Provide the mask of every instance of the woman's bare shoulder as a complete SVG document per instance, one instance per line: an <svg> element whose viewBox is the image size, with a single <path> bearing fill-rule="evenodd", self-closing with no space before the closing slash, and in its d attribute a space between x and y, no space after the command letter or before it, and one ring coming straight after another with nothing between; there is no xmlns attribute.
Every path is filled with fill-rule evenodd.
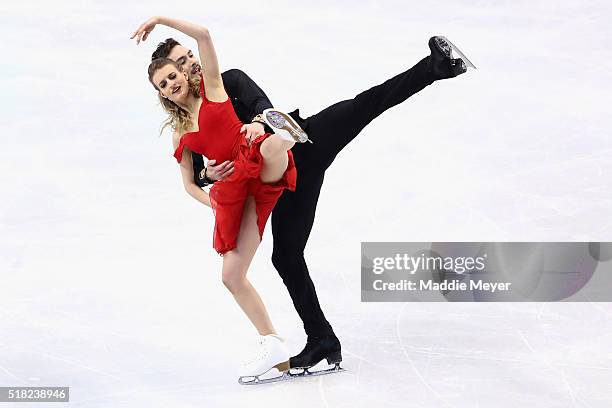
<svg viewBox="0 0 612 408"><path fill-rule="evenodd" d="M173 145L175 149L179 146L180 142L180 140L184 132L182 132L182 130L177 128L173 131L172 136Z"/></svg>

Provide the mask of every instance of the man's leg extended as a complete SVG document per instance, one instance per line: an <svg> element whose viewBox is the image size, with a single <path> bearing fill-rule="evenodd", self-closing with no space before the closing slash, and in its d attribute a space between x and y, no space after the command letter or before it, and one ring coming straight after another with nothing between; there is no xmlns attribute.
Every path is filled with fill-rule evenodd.
<svg viewBox="0 0 612 408"><path fill-rule="evenodd" d="M322 163L329 164L338 152L352 140L365 126L387 109L400 103L433 82L433 76L428 69L428 56L411 68L379 85L359 94L355 98L337 103L300 123L307 127L306 131L314 143L294 146L294 154L298 171L298 184L295 192L285 191L279 200L272 214L272 230L274 241L273 262L288 289L297 311L304 323L304 328L309 336L323 335L332 333L331 327L325 318L317 299L315 290L307 268L303 253L314 221L316 207L326 167Z"/></svg>
<svg viewBox="0 0 612 408"><path fill-rule="evenodd" d="M428 56L411 68L378 85L371 88L359 94L352 99L339 102L306 119L306 130L312 140L318 163L324 170L332 163L336 155L350 142L374 119L388 109L401 103L434 82L435 78L431 70Z"/></svg>

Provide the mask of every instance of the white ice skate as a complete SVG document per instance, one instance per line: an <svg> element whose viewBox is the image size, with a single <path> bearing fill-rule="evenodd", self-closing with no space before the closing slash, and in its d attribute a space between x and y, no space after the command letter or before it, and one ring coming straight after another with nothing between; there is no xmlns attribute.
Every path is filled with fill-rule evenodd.
<svg viewBox="0 0 612 408"><path fill-rule="evenodd" d="M450 55L449 53L450 58L460 58L464 61L467 66L471 68L476 69L476 67L462 51L456 46L447 38L443 36L439 36L439 39L440 38L448 44L451 50L450 51ZM453 54L458 54L456 55Z"/></svg>
<svg viewBox="0 0 612 408"><path fill-rule="evenodd" d="M298 143L312 142L308 137L308 136L295 120L289 115L281 111L274 109L267 109L263 111L263 117L266 123L273 129L275 134L286 140Z"/></svg>
<svg viewBox="0 0 612 408"><path fill-rule="evenodd" d="M260 337L258 354L253 359L239 369L239 377L238 382L243 385L259 384L280 381L288 378L287 373L289 369L289 354L283 339L277 335L272 334ZM275 376L263 378L265 374L274 374L274 370L281 374Z"/></svg>

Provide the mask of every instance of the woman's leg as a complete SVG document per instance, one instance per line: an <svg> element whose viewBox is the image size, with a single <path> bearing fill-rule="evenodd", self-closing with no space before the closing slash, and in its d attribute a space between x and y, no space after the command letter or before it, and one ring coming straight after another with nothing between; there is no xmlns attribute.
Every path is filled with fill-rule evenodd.
<svg viewBox="0 0 612 408"><path fill-rule="evenodd" d="M260 152L264 159L263 167L260 173L260 178L263 183L275 183L281 179L288 165L288 156L287 151L291 149L295 144L295 142L285 140L278 136L279 135L272 134L263 141L260 146Z"/></svg>
<svg viewBox="0 0 612 408"><path fill-rule="evenodd" d="M246 201L236 248L224 254L223 261L222 279L224 284L232 294L239 305L261 335L276 334L275 330L264 305L259 295L246 277L249 266L260 242L255 202L253 196L249 196Z"/></svg>

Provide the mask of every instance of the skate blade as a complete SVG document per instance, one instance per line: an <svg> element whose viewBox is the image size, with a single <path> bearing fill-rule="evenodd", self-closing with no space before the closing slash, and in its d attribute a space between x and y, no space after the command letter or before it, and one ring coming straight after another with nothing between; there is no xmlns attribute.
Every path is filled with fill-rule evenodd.
<svg viewBox="0 0 612 408"><path fill-rule="evenodd" d="M289 368L290 368L288 360L277 364L269 370L259 375L249 376L240 376L238 380L239 384L244 385L250 385L261 384L280 381L286 379ZM273 376L271 378L267 376L272 374ZM278 373L281 375L273 375L273 374Z"/></svg>
<svg viewBox="0 0 612 408"><path fill-rule="evenodd" d="M279 376L268 378L261 378L261 376L247 376L239 377L238 383L242 385L257 385L278 382L283 381L289 379L289 376L287 372L284 372Z"/></svg>
<svg viewBox="0 0 612 408"><path fill-rule="evenodd" d="M293 378L294 377L305 377L325 375L330 374L344 372L347 370L341 367L340 368L340 363L335 363L334 367L326 369L312 370L313 367L307 368L293 368L288 372L288 376ZM292 370L297 370L293 372Z"/></svg>
<svg viewBox="0 0 612 408"><path fill-rule="evenodd" d="M264 118L268 125L274 129L281 130L290 135L286 137L281 134L279 134L282 138L299 143L304 143L306 142L313 143L308 137L308 136L295 121L291 116L275 109L267 109L263 111Z"/></svg>
<svg viewBox="0 0 612 408"><path fill-rule="evenodd" d="M461 50L456 46L447 38L443 36L439 37L441 38L448 43L451 47L453 52L456 52L461 59L466 63L467 67L473 68L474 69L478 69Z"/></svg>

